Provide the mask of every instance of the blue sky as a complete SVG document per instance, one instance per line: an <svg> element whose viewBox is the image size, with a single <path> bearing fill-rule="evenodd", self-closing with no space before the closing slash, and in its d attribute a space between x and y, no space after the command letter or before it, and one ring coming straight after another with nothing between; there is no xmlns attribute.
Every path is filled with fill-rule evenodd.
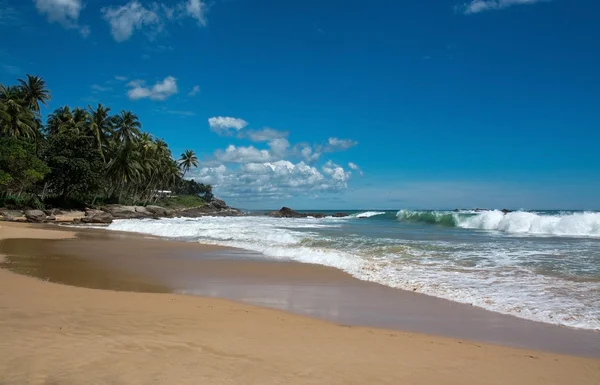
<svg viewBox="0 0 600 385"><path fill-rule="evenodd" d="M217 194L237 206L247 208L275 208L284 205L300 208L429 208L480 207L600 209L600 22L600 2L589 0L364 1L186 0L158 1L132 0L0 0L0 83L12 83L27 72L45 77L54 97L46 113L64 104L84 106L101 102L116 111L128 108L140 116L144 129L168 141L176 156L188 147L196 151L203 164L191 174L199 180L215 184Z"/></svg>

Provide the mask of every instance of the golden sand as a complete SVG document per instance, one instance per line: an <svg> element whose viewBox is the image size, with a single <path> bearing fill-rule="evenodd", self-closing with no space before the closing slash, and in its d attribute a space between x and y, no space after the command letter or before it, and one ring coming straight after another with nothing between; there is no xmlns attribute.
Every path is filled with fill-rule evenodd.
<svg viewBox="0 0 600 385"><path fill-rule="evenodd" d="M46 282L0 270L0 385L45 384L332 384L600 384L600 360L558 355L401 332L357 327L346 327L274 310L250 306L224 300L169 294L119 292L75 287ZM75 236L73 232L57 231L24 225L0 224L0 238L35 238L56 239Z"/></svg>

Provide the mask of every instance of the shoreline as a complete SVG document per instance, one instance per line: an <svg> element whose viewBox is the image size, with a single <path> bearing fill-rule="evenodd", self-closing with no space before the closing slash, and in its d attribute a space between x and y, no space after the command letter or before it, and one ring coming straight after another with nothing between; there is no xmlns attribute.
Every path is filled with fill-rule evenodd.
<svg viewBox="0 0 600 385"><path fill-rule="evenodd" d="M30 255L22 269L30 269L31 260L39 257L38 272L19 272L56 282L86 287L114 290L148 292L175 292L204 297L216 297L323 319L339 324L399 330L520 348L600 358L600 332L561 327L522 319L451 301L359 280L344 272L334 268L296 262L266 261L261 255L234 248L177 241L134 233L54 227L54 231L71 235L78 234L77 241L30 240L26 242L6 241L2 248L12 254L25 250ZM49 225L35 225L37 229L50 229ZM12 270L18 267L13 263Z"/></svg>
<svg viewBox="0 0 600 385"><path fill-rule="evenodd" d="M448 384L478 383L559 384L565 383L594 384L600 379L599 360L497 346L409 332L340 325L291 313L219 299L166 293L137 293L89 289L46 282L0 269L0 307L4 315L0 320L0 351L11 351L11 355L0 355L0 382L7 385L25 383L132 383L194 384L219 382L253 384L348 384L352 383L411 384L443 383ZM76 235L72 232L25 227L10 231L12 236L53 240ZM4 224L0 224L0 238L7 238Z"/></svg>
<svg viewBox="0 0 600 385"><path fill-rule="evenodd" d="M575 383L595 385L600 378L600 360L520 349L402 331L343 325L273 309L249 305L224 299L165 293L144 293L91 289L52 283L0 269L0 351L11 352L0 356L0 381L3 385L95 383L136 384L156 383L163 384L233 383L254 384L361 384L366 383L389 384L458 384L471 383L484 384L517 383L526 385ZM79 244L78 233L41 227L19 226L8 231L4 224L0 224L0 239L3 245L9 237L25 240L41 239L49 242Z"/></svg>

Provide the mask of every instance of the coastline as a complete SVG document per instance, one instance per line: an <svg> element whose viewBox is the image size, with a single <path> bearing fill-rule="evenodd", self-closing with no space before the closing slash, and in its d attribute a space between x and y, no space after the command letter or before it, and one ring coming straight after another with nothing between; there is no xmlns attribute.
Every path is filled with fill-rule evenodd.
<svg viewBox="0 0 600 385"><path fill-rule="evenodd" d="M203 382L246 383L313 383L317 384L348 383L405 383L418 384L433 383L462 384L468 379L479 384L515 383L526 384L543 384L564 383L595 384L600 377L599 360L502 347L413 333L361 327L344 326L276 310L247 305L226 300L166 293L138 293L88 289L45 282L0 269L0 307L5 315L0 321L0 350L12 353L0 356L0 381L4 384L31 383L89 383L91 378L97 383L169 383L194 384ZM5 224L0 224L0 238L30 238L57 239L74 237L74 232L26 226L14 228L7 233Z"/></svg>
<svg viewBox="0 0 600 385"><path fill-rule="evenodd" d="M32 225L39 229L48 229L71 236L76 232L77 241L49 239L7 240L0 244L0 251L10 255L10 264L6 265L10 270L53 282L96 289L158 293L177 293L226 299L322 319L338 324L389 329L540 351L600 358L600 332L570 328L527 320L419 293L392 288L375 283L363 281L335 268L290 261L273 261L260 254L241 249L173 240L129 232L101 231L97 229Z"/></svg>

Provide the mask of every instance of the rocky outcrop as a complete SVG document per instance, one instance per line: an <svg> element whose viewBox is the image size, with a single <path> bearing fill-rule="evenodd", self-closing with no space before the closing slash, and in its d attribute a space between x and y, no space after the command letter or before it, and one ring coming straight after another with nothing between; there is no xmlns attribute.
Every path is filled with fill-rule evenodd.
<svg viewBox="0 0 600 385"><path fill-rule="evenodd" d="M153 216L158 218L163 217L170 217L174 211L160 206L150 205L145 207L146 210Z"/></svg>
<svg viewBox="0 0 600 385"><path fill-rule="evenodd" d="M321 213L301 213L294 210L288 207L283 207L278 211L274 211L267 214L268 216L278 218L309 218L307 217L316 218L324 218L328 215ZM336 217L345 217L349 214L342 213L336 213L331 216Z"/></svg>
<svg viewBox="0 0 600 385"><path fill-rule="evenodd" d="M110 214L115 219L136 219L150 217L150 213L144 208L140 206L134 206L112 205L108 205L101 208L101 210L106 212Z"/></svg>
<svg viewBox="0 0 600 385"><path fill-rule="evenodd" d="M109 224L113 222L113 217L110 213L100 210L86 210L85 217L81 219L81 223L92 224Z"/></svg>
<svg viewBox="0 0 600 385"><path fill-rule="evenodd" d="M173 214L174 216L189 217L216 216L239 216L244 214L240 210L226 206L226 208L216 208L210 204L204 206L193 208L185 209L177 211Z"/></svg>
<svg viewBox="0 0 600 385"><path fill-rule="evenodd" d="M26 210L24 214L27 220L33 222L42 222L46 220L46 215L43 211L39 210Z"/></svg>
<svg viewBox="0 0 600 385"><path fill-rule="evenodd" d="M38 222L55 221L61 223L109 224L115 219L134 219L180 217L221 216L238 216L243 214L240 210L230 207L222 200L217 199L206 205L193 208L189 208L177 210L170 209L155 205L143 206L108 205L99 209L88 209L84 212L80 211L68 211L62 212L56 209L52 209L43 211L37 210L31 210L24 211L0 209L0 220L13 221L25 221Z"/></svg>

